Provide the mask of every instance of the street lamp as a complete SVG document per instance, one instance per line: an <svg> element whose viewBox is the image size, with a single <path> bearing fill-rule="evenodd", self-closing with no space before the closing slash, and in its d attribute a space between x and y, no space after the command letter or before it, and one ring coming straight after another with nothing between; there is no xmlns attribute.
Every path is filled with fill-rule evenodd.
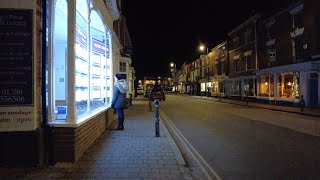
<svg viewBox="0 0 320 180"><path fill-rule="evenodd" d="M170 65L173 78L174 82L175 94L177 94L176 79L176 64L172 62L171 61Z"/></svg>
<svg viewBox="0 0 320 180"><path fill-rule="evenodd" d="M199 49L200 51L205 53L205 49L206 50L206 54L208 54L208 47L204 46L206 45L200 44Z"/></svg>
<svg viewBox="0 0 320 180"><path fill-rule="evenodd" d="M210 80L209 66L209 62L207 61L209 61L209 57L208 52L209 54L208 50L208 46L207 48L204 44L200 44L199 46L199 50L204 53L205 53L207 60L206 67L207 65L206 74L204 74L208 77L207 78L208 83L207 81L205 88L206 86L207 91L206 93L208 97L209 95L209 87L207 87Z"/></svg>

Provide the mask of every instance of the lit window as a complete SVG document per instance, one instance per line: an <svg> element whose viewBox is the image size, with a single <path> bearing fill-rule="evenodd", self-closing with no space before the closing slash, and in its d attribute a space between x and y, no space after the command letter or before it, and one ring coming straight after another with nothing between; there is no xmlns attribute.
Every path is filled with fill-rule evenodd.
<svg viewBox="0 0 320 180"><path fill-rule="evenodd" d="M66 120L67 113L66 108L67 110L67 101L68 93L67 91L68 83L66 71L67 69L67 62L68 32L67 28L68 20L68 15L67 4L66 0L57 0L53 10L52 37L53 38L52 43L52 58L52 68L48 70L53 72L53 89L54 99L49 100L53 103L52 104L54 109L54 117L58 120Z"/></svg>
<svg viewBox="0 0 320 180"><path fill-rule="evenodd" d="M53 41L52 46L47 47L52 49L52 67L47 71L52 71L54 76L51 80L55 80L52 86L53 88L48 91L53 91L53 95L49 101L55 113L55 120L66 120L68 103L68 97L73 96L75 97L75 108L78 119L100 108L109 106L112 94L111 89L112 83L110 78L112 73L111 46L111 35L107 30L99 14L94 10L90 11L91 22L88 24L89 20L88 1L77 1L76 5L75 20L75 55L74 59L75 65L75 87L74 91L68 91L68 83L73 82L72 80L68 80L67 77L68 70L74 67L68 67L68 44L68 5L66 0L57 0L52 13L52 23L51 25Z"/></svg>
<svg viewBox="0 0 320 180"><path fill-rule="evenodd" d="M278 79L278 96L282 98L291 98L289 99L299 98L300 94L299 85L299 73L297 72L293 73L292 72L288 73L285 73L279 74Z"/></svg>

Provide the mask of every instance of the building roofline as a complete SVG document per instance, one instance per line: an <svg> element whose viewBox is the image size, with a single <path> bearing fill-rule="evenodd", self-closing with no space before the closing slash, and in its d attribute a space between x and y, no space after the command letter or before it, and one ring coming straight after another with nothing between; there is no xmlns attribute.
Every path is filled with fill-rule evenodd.
<svg viewBox="0 0 320 180"><path fill-rule="evenodd" d="M273 15L271 16L269 16L263 20L263 24L264 24L271 20L271 19L275 19L274 18L279 16L288 11L294 7L299 5L299 4L303 3L303 0L300 0L300 1L293 3L292 3L285 8L281 10L280 10Z"/></svg>
<svg viewBox="0 0 320 180"><path fill-rule="evenodd" d="M228 33L228 36L230 36L241 29L246 26L250 23L255 21L261 17L262 16L258 13L252 16L244 22Z"/></svg>

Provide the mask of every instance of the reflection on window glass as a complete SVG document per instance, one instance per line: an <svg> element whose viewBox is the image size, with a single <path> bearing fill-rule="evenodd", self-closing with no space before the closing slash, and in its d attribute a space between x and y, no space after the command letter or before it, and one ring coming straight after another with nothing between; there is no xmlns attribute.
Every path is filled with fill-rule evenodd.
<svg viewBox="0 0 320 180"><path fill-rule="evenodd" d="M67 39L68 33L67 26L68 21L67 6L67 2L64 0L57 0L55 6L53 14L52 34L53 40L53 48L52 46L53 54L53 66L52 70L54 70L54 90L55 114L57 120L66 120L67 96L66 92L67 86L67 78L66 74L67 68Z"/></svg>

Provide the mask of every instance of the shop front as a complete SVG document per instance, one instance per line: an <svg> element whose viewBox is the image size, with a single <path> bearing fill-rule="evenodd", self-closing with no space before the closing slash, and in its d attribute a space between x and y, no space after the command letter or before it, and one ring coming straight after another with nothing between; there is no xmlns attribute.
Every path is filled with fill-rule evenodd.
<svg viewBox="0 0 320 180"><path fill-rule="evenodd" d="M256 97L256 77L253 75L249 76L247 76L233 77L226 80L226 95L231 98L234 99L245 100L246 98L250 99L254 101Z"/></svg>
<svg viewBox="0 0 320 180"><path fill-rule="evenodd" d="M113 85L113 62L112 51L113 41L112 20L108 13L105 5L102 1L88 0L58 0L54 1L49 1L48 30L48 124L53 127L52 139L53 139L53 162L75 162L83 153L106 128L110 122L114 117L110 109L112 97ZM65 141L70 142L65 145Z"/></svg>
<svg viewBox="0 0 320 180"><path fill-rule="evenodd" d="M301 99L303 98L307 107L318 107L318 79L317 64L310 62L304 62L306 63L301 63L271 68L257 71L258 87L258 96L257 98L259 102L266 103L288 106L300 106Z"/></svg>
<svg viewBox="0 0 320 180"><path fill-rule="evenodd" d="M223 75L220 75L212 77L212 84L211 82L212 88L211 95L215 97L225 97L226 95L226 81L228 78L227 76Z"/></svg>

